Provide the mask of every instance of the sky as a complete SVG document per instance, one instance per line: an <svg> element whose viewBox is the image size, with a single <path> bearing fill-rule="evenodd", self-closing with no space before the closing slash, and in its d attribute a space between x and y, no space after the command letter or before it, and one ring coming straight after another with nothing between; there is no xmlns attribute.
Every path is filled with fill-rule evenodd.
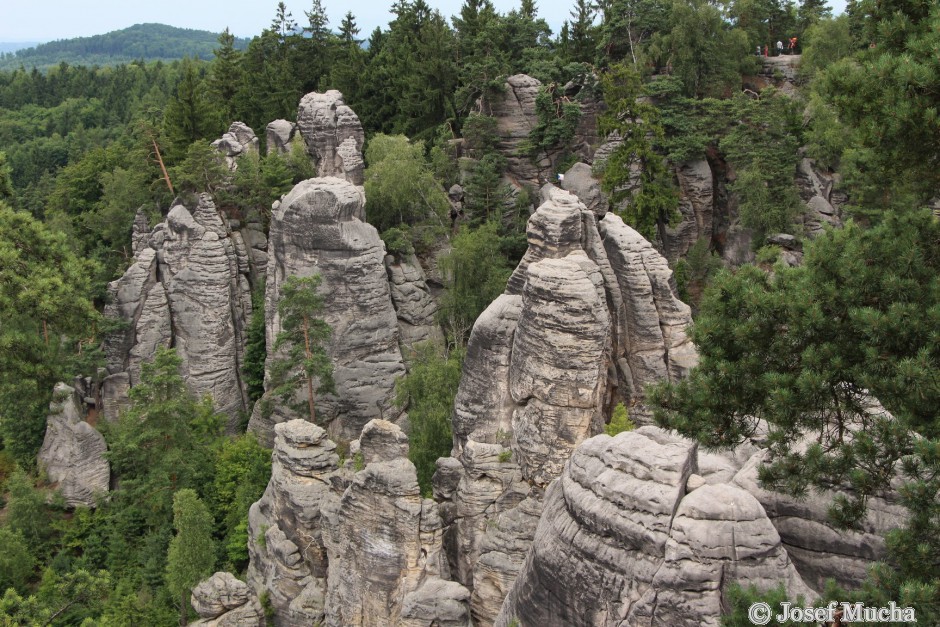
<svg viewBox="0 0 940 627"><path fill-rule="evenodd" d="M238 37L250 37L258 34L273 20L278 0L86 0L82 2L71 0L0 0L0 42L45 41L101 34L140 23L156 22L179 27L220 32L227 27ZM388 10L393 0L323 0L332 28L336 29L346 11L353 11L360 29L360 37L366 38L376 26L386 27L391 18ZM556 34L574 4L574 0L537 0L539 15L546 19ZM304 13L313 3L308 0L284 0L296 21L302 25L307 21ZM463 0L426 0L448 18L458 13ZM520 0L491 0L498 11L507 12L519 6ZM837 15L844 9L845 0L828 0Z"/></svg>

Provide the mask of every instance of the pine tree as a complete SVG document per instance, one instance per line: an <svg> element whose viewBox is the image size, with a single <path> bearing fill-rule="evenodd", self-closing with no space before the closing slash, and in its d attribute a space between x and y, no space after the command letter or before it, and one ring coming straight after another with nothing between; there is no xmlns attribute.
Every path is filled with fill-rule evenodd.
<svg viewBox="0 0 940 627"><path fill-rule="evenodd" d="M326 42L331 34L328 28L329 20L324 6L321 0L313 0L311 11L305 11L305 14L308 19L308 24L304 29L305 33L315 42L321 44Z"/></svg>
<svg viewBox="0 0 940 627"><path fill-rule="evenodd" d="M182 489L175 493L173 499L174 526L177 533L170 543L167 555L166 580L170 593L180 602L180 626L188 625L189 597L192 589L202 580L212 574L216 560L216 547L212 537L214 522L208 509L193 489Z"/></svg>
<svg viewBox="0 0 940 627"><path fill-rule="evenodd" d="M289 398L296 392L298 387L303 387L307 402L308 421L316 423L314 381L318 382L316 393L327 393L335 390L332 365L324 344L329 339L331 332L329 325L317 316L323 309L323 297L316 291L322 279L318 274L310 277L288 277L281 286L281 296L278 306L282 330L277 336L274 347L275 352L285 349L284 356L277 360L271 371L275 394L283 398Z"/></svg>
<svg viewBox="0 0 940 627"><path fill-rule="evenodd" d="M595 59L597 43L596 36L596 29L593 23L596 12L594 5L588 0L575 0L575 7L569 12L572 19L570 29L570 60L574 62L593 63Z"/></svg>
<svg viewBox="0 0 940 627"><path fill-rule="evenodd" d="M241 53L233 47L235 39L227 27L218 38L220 47L214 50L215 59L211 66L208 83L208 87L222 111L224 117L223 124L228 124L236 119L235 104L235 95L239 88L242 76L240 64Z"/></svg>
<svg viewBox="0 0 940 627"><path fill-rule="evenodd" d="M282 0L277 6L275 18L272 21L270 28L279 38L280 42L283 43L287 37L294 34L298 26L294 20L291 12L288 11L285 4Z"/></svg>
<svg viewBox="0 0 940 627"><path fill-rule="evenodd" d="M363 41L356 38L360 31L356 23L355 15L349 10L344 16L340 25L339 38L344 44L359 46Z"/></svg>
<svg viewBox="0 0 940 627"><path fill-rule="evenodd" d="M174 160L182 159L190 145L198 140L206 140L220 133L222 129L221 119L207 95L207 90L194 60L187 58L181 63L181 78L176 87L174 97L168 104L164 116L164 125L171 144L168 156Z"/></svg>
<svg viewBox="0 0 940 627"><path fill-rule="evenodd" d="M92 277L98 268L93 262L77 257L65 235L52 231L26 213L13 211L0 199L0 346L0 435L4 449L14 456L23 467L32 467L45 430L45 417L54 383L74 374L69 361L75 350L73 339L95 337L95 326L100 319L90 298Z"/></svg>
<svg viewBox="0 0 940 627"><path fill-rule="evenodd" d="M599 121L599 127L606 137L615 132L622 141L603 164L603 187L615 204L628 200L624 217L625 221L649 238L664 237L665 227L674 218L678 204L678 197L673 187L663 156L655 151L654 144L662 142L663 131L656 108L639 98L642 86L639 75L631 65L619 64L611 67L601 78L604 99L608 108Z"/></svg>

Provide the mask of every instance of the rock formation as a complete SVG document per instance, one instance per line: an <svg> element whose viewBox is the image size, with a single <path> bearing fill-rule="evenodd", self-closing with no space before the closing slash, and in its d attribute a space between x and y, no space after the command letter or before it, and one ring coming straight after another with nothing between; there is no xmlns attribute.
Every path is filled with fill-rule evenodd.
<svg viewBox="0 0 940 627"><path fill-rule="evenodd" d="M151 359L158 346L173 346L183 360L183 375L195 395L211 394L217 408L229 416L228 428L233 430L247 407L247 398L241 378L245 327L251 311L249 278L254 260L240 233L231 231L208 195L202 194L194 212L178 203L172 207L165 221L155 227L144 245L142 237L134 262L121 278L109 284L109 302L105 308L105 316L125 322L127 327L110 335L104 343L110 377L104 383L105 416L115 417L115 406L125 402L127 388L139 382L142 363Z"/></svg>
<svg viewBox="0 0 940 627"><path fill-rule="evenodd" d="M257 154L259 149L259 141L252 129L242 122L234 122L220 139L213 142L212 146L223 154L228 168L234 172L237 168L237 158L249 152Z"/></svg>
<svg viewBox="0 0 940 627"><path fill-rule="evenodd" d="M653 427L645 427L612 438L602 434L583 443L568 462L562 475L547 491L543 513L526 561L502 607L495 625L506 626L516 617L525 625L552 624L592 627L631 625L719 626L725 592L733 582L768 589L783 583L791 597L812 598L812 594L793 567L776 531L758 501L750 493L726 483L707 485L697 473L697 445Z"/></svg>
<svg viewBox="0 0 940 627"><path fill-rule="evenodd" d="M753 455L733 478L733 483L754 495L761 504L780 535L783 544L797 569L809 585L819 591L823 590L826 579L835 579L839 585L852 589L862 585L872 562L884 559L886 552L884 537L887 532L903 525L907 515L905 508L899 503L896 493L869 499L867 511L858 529L842 529L835 526L827 514L836 492L814 492L802 499L762 489L758 483L758 468L767 455L766 451L759 451Z"/></svg>
<svg viewBox="0 0 940 627"><path fill-rule="evenodd" d="M696 363L696 353L684 330L691 321L689 310L671 291L669 266L653 247L612 213L600 219L573 195L548 185L542 190L545 201L528 221L529 249L510 279L506 291L478 319L471 334L453 415L454 456L440 461L434 487L447 528L445 543L458 580L474 590L471 604L475 624L491 624L533 538L546 487L559 475L572 452L584 439L600 433L614 403L622 397L640 418L643 384L683 376Z"/></svg>
<svg viewBox="0 0 940 627"><path fill-rule="evenodd" d="M68 506L95 507L97 498L109 491L110 467L105 455L107 448L104 438L94 427L84 420L83 402L78 390L59 382L55 387L48 417L45 436L38 457L39 466L45 471L49 481L56 485Z"/></svg>
<svg viewBox="0 0 940 627"><path fill-rule="evenodd" d="M361 187L339 178L318 178L301 182L276 205L271 216L265 306L268 370L278 357L272 349L281 327L277 309L282 284L289 276L322 276L321 292L328 295L321 317L333 330L327 350L333 365L336 394L321 395L317 400L317 417L335 436L348 440L356 437L366 423L375 417L398 417L393 408L395 380L405 372L399 345L398 327L386 273L384 245L374 227L363 221L364 194ZM275 403L270 412L265 411L266 403L257 403L248 427L269 445L273 438L273 424L296 416L286 407Z"/></svg>
<svg viewBox="0 0 940 627"><path fill-rule="evenodd" d="M271 480L263 497L249 512L249 583L257 595L267 592L278 625L292 626L316 624L335 626L395 625L464 627L469 624L467 602L469 590L449 579L448 564L442 550L442 523L435 502L421 497L415 468L407 458L407 438L395 424L380 420L369 421L352 447L358 460L340 467L336 447L322 428L300 419L277 424Z"/></svg>
<svg viewBox="0 0 940 627"><path fill-rule="evenodd" d="M364 144L364 132L358 117L353 110L344 103L342 94L334 89L323 93L312 92L302 98L297 114L297 126L306 144L308 152L314 160L317 168L317 177L342 177L356 185L362 185L364 181L364 163L361 152Z"/></svg>
<svg viewBox="0 0 940 627"><path fill-rule="evenodd" d="M386 255L385 264L389 282L391 297L397 315L401 346L403 353L418 343L428 341L443 342L443 334L436 318L439 306L428 287L423 269L415 255L400 259L393 255Z"/></svg>
<svg viewBox="0 0 940 627"><path fill-rule="evenodd" d="M535 101L542 83L536 79L524 74L518 74L507 78L501 94L484 103L484 113L492 116L497 119L498 149L507 159L507 175L517 185L525 184L533 188L538 188L550 174L551 163L543 157L536 166L521 150L531 131L538 124Z"/></svg>
<svg viewBox="0 0 940 627"><path fill-rule="evenodd" d="M218 572L198 585L192 591L191 604L201 619L192 623L188 627L264 627L265 619L263 610L256 597L252 595L248 585L226 572Z"/></svg>
<svg viewBox="0 0 940 627"><path fill-rule="evenodd" d="M287 120L280 119L270 122L266 127L265 133L267 154L277 153L282 154L290 152L290 144L297 130L297 125Z"/></svg>

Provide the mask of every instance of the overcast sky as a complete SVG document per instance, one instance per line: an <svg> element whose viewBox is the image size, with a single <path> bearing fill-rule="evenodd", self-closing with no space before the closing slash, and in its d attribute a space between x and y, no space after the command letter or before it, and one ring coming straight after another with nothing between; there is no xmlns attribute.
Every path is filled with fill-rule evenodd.
<svg viewBox="0 0 940 627"><path fill-rule="evenodd" d="M106 33L140 23L156 22L181 27L219 32L228 27L236 36L247 37L256 35L272 21L278 0L84 0L0 0L0 42L47 41ZM360 37L366 38L376 26L386 27L391 17L388 10L393 0L324 0L332 28L336 29L346 11L352 11L361 30ZM556 34L574 4L574 0L537 0L540 16L546 19ZM427 0L430 5L449 17L458 13L463 0ZM307 22L303 12L313 4L308 0L286 0L286 5L300 24ZM520 5L520 0L492 0L498 11L506 12ZM837 14L844 9L845 0L828 0Z"/></svg>

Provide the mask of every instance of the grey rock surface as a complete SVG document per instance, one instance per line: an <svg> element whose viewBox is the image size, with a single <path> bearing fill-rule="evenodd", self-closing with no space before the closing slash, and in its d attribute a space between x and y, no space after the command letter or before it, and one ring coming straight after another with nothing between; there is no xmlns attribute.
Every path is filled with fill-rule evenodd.
<svg viewBox="0 0 940 627"><path fill-rule="evenodd" d="M364 164L362 152L365 137L363 129L358 117L352 109L346 105L340 92L335 90L330 90L324 93L311 92L301 99L297 116L298 129L307 146L307 151L315 161L318 177L335 177L344 178L355 185L362 185L364 181Z"/></svg>
<svg viewBox="0 0 940 627"><path fill-rule="evenodd" d="M339 178L316 178L299 183L275 208L271 217L265 297L266 336L268 348L267 370L277 358L272 349L281 327L277 307L283 282L290 276L304 277L319 274L322 278L320 290L326 296L321 317L333 331L326 350L332 360L336 394L320 395L316 401L317 420L337 436L348 441L356 437L368 421L374 418L398 418L393 406L395 380L406 373L400 351L397 317L392 303L386 270L384 245L375 228L363 221L363 189ZM277 408L272 415L265 415L257 403L248 427L270 446L273 437L273 424L295 416L288 408Z"/></svg>
<svg viewBox="0 0 940 627"><path fill-rule="evenodd" d="M104 437L91 425L84 421L82 402L75 389L60 382L55 387L46 426L46 433L38 455L39 465L46 473L50 482L56 485L68 506L96 507L96 499L109 492L110 467L105 455L107 448Z"/></svg>
<svg viewBox="0 0 940 627"><path fill-rule="evenodd" d="M497 119L498 149L508 160L507 172L510 179L517 184L524 184L536 189L551 175L551 163L544 155L538 160L538 164L534 165L529 157L522 154L521 148L533 128L538 124L535 101L542 83L536 79L522 73L507 77L501 93L489 102L484 103L485 112Z"/></svg>
<svg viewBox="0 0 940 627"><path fill-rule="evenodd" d="M754 495L761 504L780 535L784 546L796 567L807 583L818 591L822 591L826 579L831 578L843 587L856 588L865 580L872 562L884 559L885 553L884 535L890 530L899 528L905 523L907 512L899 503L895 494L888 498L878 497L869 499L866 516L861 520L859 529L839 529L828 518L828 511L836 492L813 492L804 499L798 499L788 495L762 489L758 482L758 468L767 456L764 450L754 454L733 478L733 483Z"/></svg>
<svg viewBox="0 0 940 627"><path fill-rule="evenodd" d="M436 318L439 307L428 286L423 269L417 258L413 255L400 259L393 255L385 255L385 265L388 276L391 297L398 320L400 342L403 352L414 347L417 343L430 341L443 342L444 337Z"/></svg>
<svg viewBox="0 0 940 627"><path fill-rule="evenodd" d="M223 154L227 167L234 172L237 168L237 158L250 152L258 153L259 147L259 141L252 129L242 122L233 122L226 133L220 139L213 141L211 146Z"/></svg>
<svg viewBox="0 0 940 627"><path fill-rule="evenodd" d="M679 186L679 203L678 210L683 218L676 228L667 227L665 240L663 244L665 256L673 262L685 255L698 239L711 240L713 233L713 214L714 210L713 177L711 169L707 161L702 159L675 165L675 171Z"/></svg>
<svg viewBox="0 0 940 627"><path fill-rule="evenodd" d="M278 624L290 627L320 623L335 626L469 626L468 589L449 579L449 568L442 550L442 524L436 503L421 497L415 468L407 458L407 438L395 424L375 419L366 425L358 441L364 467L354 474L349 465L340 468L335 446L324 429L301 419L277 424L271 479L262 499L251 507L249 518L249 584L257 596L267 592Z"/></svg>
<svg viewBox="0 0 940 627"><path fill-rule="evenodd" d="M192 211L181 204L174 205L164 221L152 230L144 247L142 238L135 260L122 277L108 284L109 301L105 308L105 316L124 322L124 328L105 338L104 347L110 375L126 373L128 387L139 383L142 364L151 360L158 346L174 347L183 361L182 374L194 394L211 396L217 409L228 415L228 428L233 431L247 407L247 396L241 374L247 321L251 313L250 283L252 265L240 235L231 232L208 195L203 194ZM111 405L125 403L124 380L113 379L110 386L106 380L103 402L105 416L114 420L118 409Z"/></svg>
<svg viewBox="0 0 940 627"><path fill-rule="evenodd" d="M779 536L754 496L729 484L699 485L689 493L686 487L696 470L697 445L653 427L645 427L610 438L604 434L585 441L569 460L561 477L549 488L531 550L502 607L495 624L504 627L514 618L524 625L553 624L589 627L632 625L718 626L727 586L735 582L767 589L783 583L790 594L810 594L782 548Z"/></svg>
<svg viewBox="0 0 940 627"><path fill-rule="evenodd" d="M290 152L290 144L295 135L297 128L296 124L284 119L279 119L271 122L266 126L265 133L267 154L277 153L278 154L285 154Z"/></svg>
<svg viewBox="0 0 940 627"><path fill-rule="evenodd" d="M581 161L573 165L565 174L560 186L564 189L577 196L580 201L600 219L605 215L609 207L608 199L601 189L600 181L594 177L591 166Z"/></svg>
<svg viewBox="0 0 940 627"><path fill-rule="evenodd" d="M546 487L559 476L573 450L584 440L601 432L618 398L639 409L645 383L684 376L698 357L684 330L692 322L689 310L670 288L671 273L665 260L650 244L611 213L600 219L571 193L546 185L541 189L543 203L530 218L527 231L529 247L501 295L478 319L471 334L454 408L452 457L439 462L434 489L445 525L444 543L456 578L472 589L471 608L475 625L491 625L533 539Z"/></svg>
<svg viewBox="0 0 940 627"><path fill-rule="evenodd" d="M202 619L216 618L223 614L247 603L250 597L250 587L227 572L217 572L209 578L198 584L192 591L191 600L192 606Z"/></svg>

